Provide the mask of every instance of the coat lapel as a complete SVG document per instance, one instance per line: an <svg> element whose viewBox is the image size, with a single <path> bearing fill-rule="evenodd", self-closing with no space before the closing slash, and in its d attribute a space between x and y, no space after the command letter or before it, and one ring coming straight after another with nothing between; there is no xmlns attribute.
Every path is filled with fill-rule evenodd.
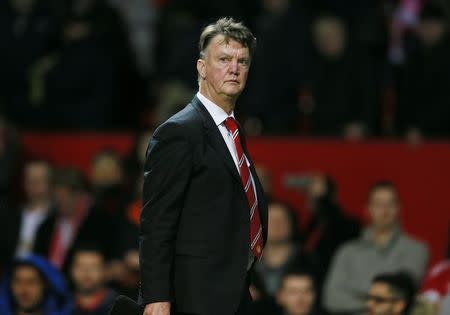
<svg viewBox="0 0 450 315"><path fill-rule="evenodd" d="M231 155L225 142L221 134L214 121L206 109L197 97L194 97L191 103L198 111L202 116L207 135L208 140L213 149L223 158L221 159L225 165L232 175L239 183L242 187L242 183L241 179Z"/></svg>

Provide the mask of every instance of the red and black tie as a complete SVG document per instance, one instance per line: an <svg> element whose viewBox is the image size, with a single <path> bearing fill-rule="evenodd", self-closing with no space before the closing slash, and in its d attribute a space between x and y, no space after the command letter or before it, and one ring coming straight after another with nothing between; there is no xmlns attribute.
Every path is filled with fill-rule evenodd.
<svg viewBox="0 0 450 315"><path fill-rule="evenodd" d="M262 228L259 210L258 203L249 167L248 167L241 143L237 121L232 117L228 117L223 123L232 135L236 149L241 180L246 194L250 210L250 247L253 253L258 260L261 258L263 246L263 241Z"/></svg>

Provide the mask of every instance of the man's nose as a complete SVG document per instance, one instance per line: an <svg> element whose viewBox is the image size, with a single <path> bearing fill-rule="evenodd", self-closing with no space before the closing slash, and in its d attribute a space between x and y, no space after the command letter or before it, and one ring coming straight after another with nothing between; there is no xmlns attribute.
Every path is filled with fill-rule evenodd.
<svg viewBox="0 0 450 315"><path fill-rule="evenodd" d="M232 60L230 63L229 69L230 73L238 75L239 73L239 68L238 61L236 60Z"/></svg>

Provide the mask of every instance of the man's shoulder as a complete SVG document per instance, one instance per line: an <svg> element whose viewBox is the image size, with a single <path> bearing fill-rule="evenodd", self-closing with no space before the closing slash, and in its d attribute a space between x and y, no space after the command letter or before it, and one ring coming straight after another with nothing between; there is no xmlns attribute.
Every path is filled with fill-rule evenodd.
<svg viewBox="0 0 450 315"><path fill-rule="evenodd" d="M199 135L202 130L203 125L203 121L201 115L190 102L188 105L178 112L172 116L160 125L156 129L153 136L156 138L179 137L193 139L191 138Z"/></svg>
<svg viewBox="0 0 450 315"><path fill-rule="evenodd" d="M418 252L427 253L428 249L427 245L423 242L410 236L410 235L402 233L400 236L399 241L399 247L403 248L408 249L414 252Z"/></svg>

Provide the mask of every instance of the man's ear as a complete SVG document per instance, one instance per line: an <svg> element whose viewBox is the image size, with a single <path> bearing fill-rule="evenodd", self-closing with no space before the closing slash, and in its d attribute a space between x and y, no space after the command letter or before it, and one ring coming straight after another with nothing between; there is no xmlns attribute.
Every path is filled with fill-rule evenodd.
<svg viewBox="0 0 450 315"><path fill-rule="evenodd" d="M197 70L199 75L203 80L206 76L206 65L204 59L201 59L201 58L197 60Z"/></svg>

